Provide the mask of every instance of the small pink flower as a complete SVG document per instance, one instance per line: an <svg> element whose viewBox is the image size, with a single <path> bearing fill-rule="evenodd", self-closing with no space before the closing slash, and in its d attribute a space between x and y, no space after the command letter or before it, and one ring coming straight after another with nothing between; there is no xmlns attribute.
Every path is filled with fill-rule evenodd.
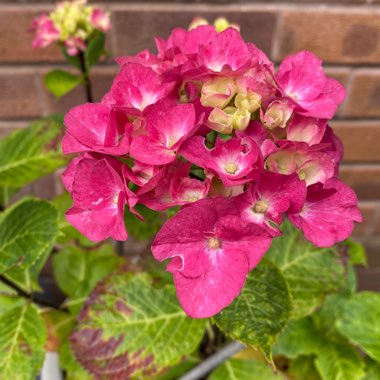
<svg viewBox="0 0 380 380"><path fill-rule="evenodd" d="M234 199L234 203L239 210L243 219L249 222L252 222L267 228L272 232L278 234L277 230L273 228L272 222L279 226L282 220L282 213L286 212L295 213L300 212L304 204L306 197L306 187L305 182L300 180L296 174L286 175L268 172L264 172L260 177L257 183L250 186L246 192L238 196Z"/></svg>
<svg viewBox="0 0 380 380"><path fill-rule="evenodd" d="M287 123L291 116L294 108L292 104L286 101L274 100L268 106L265 113L260 108L260 117L262 122L266 127L270 129L279 128L285 128Z"/></svg>
<svg viewBox="0 0 380 380"><path fill-rule="evenodd" d="M124 206L128 202L131 207L136 203L136 199L127 200L132 194L125 185L121 176L122 168L122 164L118 161L111 158L103 158L99 160L91 158L84 158L77 163L73 178L71 195L75 204L66 213L66 218L70 223L88 238L94 241L100 241L112 236L115 240L127 240L127 235L124 222Z"/></svg>
<svg viewBox="0 0 380 380"><path fill-rule="evenodd" d="M65 116L64 123L67 128L62 143L62 149L65 154L90 151L114 155L123 155L128 153L130 141L130 135L132 128L125 113L122 109L112 108L105 105L97 103L88 103L72 108Z"/></svg>
<svg viewBox="0 0 380 380"><path fill-rule="evenodd" d="M81 38L72 36L73 37L70 37L64 41L64 45L66 48L67 54L71 56L75 56L79 54L80 52L84 52L87 48L86 42L82 39Z"/></svg>
<svg viewBox="0 0 380 380"><path fill-rule="evenodd" d="M39 48L44 48L58 40L60 33L54 25L53 21L43 14L33 20L32 25L30 30L36 33L36 36L32 43L32 46L34 49Z"/></svg>
<svg viewBox="0 0 380 380"><path fill-rule="evenodd" d="M194 136L184 142L179 153L192 163L208 170L220 178L226 186L232 186L244 184L251 180L257 179L262 171L263 163L263 159L259 148L253 139L246 137L243 138L235 137L225 141L217 137L215 147L210 149L205 144L205 139L201 136Z"/></svg>
<svg viewBox="0 0 380 380"><path fill-rule="evenodd" d="M300 179L305 181L308 186L319 182L324 183L334 175L334 164L328 154L322 151L325 145L316 145L310 148L306 143L300 142L296 143L283 141L281 147L275 152L270 154L265 163L266 168L273 172L284 174L298 173Z"/></svg>
<svg viewBox="0 0 380 380"><path fill-rule="evenodd" d="M137 193L140 203L154 210L161 211L174 206L184 205L195 202L206 197L209 190L211 181L208 177L203 181L189 177L189 173L191 164L187 163L175 162L177 163L165 166L162 170L156 177L154 182L148 182L146 186L142 187ZM147 191L148 187L152 189ZM152 184L154 184L153 189Z"/></svg>
<svg viewBox="0 0 380 380"><path fill-rule="evenodd" d="M130 108L141 112L147 107L157 102L161 99L168 96L173 90L175 86L176 82L164 83L163 78L150 68L137 63L130 62L124 65L114 80L110 90L105 96L102 101L103 103L115 106L121 106Z"/></svg>
<svg viewBox="0 0 380 380"><path fill-rule="evenodd" d="M320 143L324 135L326 128L326 120L307 117L297 114L295 114L288 126L287 135L287 139L291 141L306 142L309 146L314 145Z"/></svg>
<svg viewBox="0 0 380 380"><path fill-rule="evenodd" d="M308 187L306 202L302 210L299 214L289 215L289 218L294 225L302 230L305 237L314 244L319 247L329 247L349 237L353 230L354 222L361 222L362 218L361 214L357 206L358 202L356 195L347 185L335 178L332 178L323 185L319 183L312 186Z"/></svg>
<svg viewBox="0 0 380 380"><path fill-rule="evenodd" d="M205 318L213 316L227 306L237 297L244 285L247 273L258 264L271 243L272 238L267 231L252 223L243 223L237 210L230 201L224 198L207 198L182 209L177 215L167 221L156 236L152 246L152 251L155 258L160 261L171 259L166 270L173 273L178 298L187 315L194 318Z"/></svg>
<svg viewBox="0 0 380 380"><path fill-rule="evenodd" d="M322 62L313 53L306 51L302 51L286 58L280 65L276 78L279 87L282 94L295 104L297 112L303 115L318 118L327 119L331 119L334 115L339 104L344 100L346 93L343 86L335 80L326 77L322 67Z"/></svg>
<svg viewBox="0 0 380 380"><path fill-rule="evenodd" d="M94 8L91 14L90 21L93 27L101 31L106 32L111 28L110 17L108 13L99 8Z"/></svg>
<svg viewBox="0 0 380 380"><path fill-rule="evenodd" d="M132 140L130 151L130 156L148 165L156 165L167 164L175 160L179 149L181 145L189 136L193 135L199 126L195 123L195 112L192 104L183 104L169 108L158 106L147 115L146 122L146 134L138 136Z"/></svg>

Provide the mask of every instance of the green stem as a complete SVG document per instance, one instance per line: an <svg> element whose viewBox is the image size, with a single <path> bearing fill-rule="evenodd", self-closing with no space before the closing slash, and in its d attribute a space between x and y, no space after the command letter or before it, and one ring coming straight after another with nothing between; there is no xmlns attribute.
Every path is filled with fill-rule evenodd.
<svg viewBox="0 0 380 380"><path fill-rule="evenodd" d="M93 100L92 87L91 80L90 80L88 67L86 63L84 53L80 51L79 56L81 66L81 70L83 75L84 81L83 85L85 90L87 102L91 103L95 100Z"/></svg>

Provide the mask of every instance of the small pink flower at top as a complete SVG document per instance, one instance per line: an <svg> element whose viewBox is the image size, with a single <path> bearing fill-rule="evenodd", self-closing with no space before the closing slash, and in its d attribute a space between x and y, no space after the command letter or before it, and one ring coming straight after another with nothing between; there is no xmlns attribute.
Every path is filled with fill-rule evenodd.
<svg viewBox="0 0 380 380"><path fill-rule="evenodd" d="M167 270L173 274L178 297L181 304L187 314L194 318L204 318L211 317L230 304L238 295L243 287L248 274L259 262L271 243L272 237L266 230L252 223L243 222L238 211L228 199L220 197L201 200L182 209L179 213L165 223L156 237L152 245L152 251L155 258L160 261L170 259Z"/></svg>
<svg viewBox="0 0 380 380"><path fill-rule="evenodd" d="M47 17L49 16L43 14L34 19L30 30L35 33L35 37L32 43L32 47L35 49L38 48L42 48L46 47L55 42L59 39L60 34L58 30L54 25L53 21Z"/></svg>
<svg viewBox="0 0 380 380"><path fill-rule="evenodd" d="M94 8L91 14L90 21L93 27L101 31L106 32L111 29L110 17L108 13L103 10L99 8Z"/></svg>

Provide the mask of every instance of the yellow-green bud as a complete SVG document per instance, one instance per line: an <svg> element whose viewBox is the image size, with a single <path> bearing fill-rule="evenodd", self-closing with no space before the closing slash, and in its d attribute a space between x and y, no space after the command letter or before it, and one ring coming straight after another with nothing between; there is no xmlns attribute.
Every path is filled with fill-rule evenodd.
<svg viewBox="0 0 380 380"><path fill-rule="evenodd" d="M251 113L255 112L255 111L261 107L261 96L258 94L250 90L248 90L248 92L244 94L245 93L240 93L236 95L235 100L235 106L239 108L241 110L246 110Z"/></svg>

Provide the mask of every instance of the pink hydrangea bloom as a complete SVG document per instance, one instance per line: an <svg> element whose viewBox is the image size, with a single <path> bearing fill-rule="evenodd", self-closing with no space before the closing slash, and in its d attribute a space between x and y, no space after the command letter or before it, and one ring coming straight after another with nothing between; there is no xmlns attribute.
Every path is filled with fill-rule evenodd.
<svg viewBox="0 0 380 380"><path fill-rule="evenodd" d="M110 17L108 13L103 10L99 8L94 8L92 12L90 17L90 21L94 28L104 32L106 32L111 28Z"/></svg>
<svg viewBox="0 0 380 380"><path fill-rule="evenodd" d="M300 212L304 204L306 197L306 186L305 182L300 180L296 174L286 175L269 172L264 172L256 184L249 187L247 191L235 198L234 203L239 210L243 219L268 228L271 232L278 233L272 222L279 226L282 220L282 213L296 213Z"/></svg>
<svg viewBox="0 0 380 380"><path fill-rule="evenodd" d="M114 106L122 106L134 109L140 112L150 105L154 104L163 98L168 96L173 90L175 85L175 82L164 83L163 78L150 68L137 63L130 63L123 65L120 71L114 80L111 89L105 96L102 101L102 103Z"/></svg>
<svg viewBox="0 0 380 380"><path fill-rule="evenodd" d="M320 143L325 133L327 122L325 119L318 119L295 114L288 126L287 133L287 139L293 141L306 142L309 146L314 145Z"/></svg>
<svg viewBox="0 0 380 380"><path fill-rule="evenodd" d="M237 137L224 141L218 137L214 148L209 149L205 144L205 138L198 136L194 136L186 141L182 146L180 151L181 155L191 162L208 170L219 177L226 186L231 186L243 184L258 178L262 170L263 160L260 150L254 140L249 137L245 137L241 139Z"/></svg>
<svg viewBox="0 0 380 380"><path fill-rule="evenodd" d="M188 204L204 198L206 197L210 187L211 182L209 178L207 178L203 181L190 177L189 174L191 164L179 162L175 164L165 166L155 178L154 180L157 181L152 189L152 184L148 182L147 186L143 186L137 193L139 198L139 202L154 210L160 211L175 206Z"/></svg>
<svg viewBox="0 0 380 380"><path fill-rule="evenodd" d="M323 185L319 183L312 186L308 187L307 197L306 202L302 210L299 214L289 215L289 218L294 225L302 230L305 237L318 247L329 247L349 237L353 230L354 222L361 222L362 218L361 214L357 206L358 202L356 195L347 185L335 178L332 178Z"/></svg>
<svg viewBox="0 0 380 380"><path fill-rule="evenodd" d="M265 163L267 169L273 172L284 174L288 174L297 173L301 180L305 180L308 186L319 182L324 183L334 175L334 164L328 154L322 151L327 146L323 145L317 145L310 147L305 143L288 142L284 141L282 146L268 157Z"/></svg>
<svg viewBox="0 0 380 380"><path fill-rule="evenodd" d="M279 88L284 96L295 103L297 112L306 116L327 119L332 118L339 104L344 100L346 93L342 85L334 79L326 78L322 66L322 61L309 51L302 51L286 58L280 65L276 78Z"/></svg>
<svg viewBox="0 0 380 380"><path fill-rule="evenodd" d="M128 201L131 206L135 205L135 198L128 199L132 193L127 188L121 176L121 163L111 158L103 158L99 160L88 158L83 158L77 164L71 186L72 188L71 195L75 204L66 213L67 220L88 238L94 241L100 241L112 236L115 240L127 240L127 234L124 222L124 206Z"/></svg>
<svg viewBox="0 0 380 380"><path fill-rule="evenodd" d="M74 36L72 36L65 40L63 43L66 48L67 54L71 56L75 56L79 54L80 52L84 52L87 48L87 44L86 43L82 38Z"/></svg>
<svg viewBox="0 0 380 380"><path fill-rule="evenodd" d="M88 103L72 108L65 116L64 123L67 128L62 143L63 152L66 154L81 152L91 151L114 155L123 155L128 153L130 142L130 134L133 127L129 122L127 117L123 110L112 108L102 104L92 103Z"/></svg>
<svg viewBox="0 0 380 380"><path fill-rule="evenodd" d="M32 43L32 46L34 49L39 48L43 48L57 41L59 37L60 33L54 25L53 21L49 19L47 15L42 14L38 17L34 19L31 27L31 31L37 33Z"/></svg>
<svg viewBox="0 0 380 380"><path fill-rule="evenodd" d="M130 151L130 156L146 164L154 165L167 164L175 160L178 151L182 143L189 137L194 134L198 127L195 121L195 113L193 105L189 104L184 104L169 108L158 106L148 116L146 120L146 134L138 136L132 140Z"/></svg>
<svg viewBox="0 0 380 380"><path fill-rule="evenodd" d="M183 209L166 223L157 235L152 245L152 251L155 258L160 261L171 259L167 270L173 274L178 297L181 304L187 314L194 318L206 318L214 315L227 306L236 298L244 285L247 273L258 264L271 243L272 238L267 231L252 223L247 224L243 222L238 211L227 198L209 198L197 202Z"/></svg>

